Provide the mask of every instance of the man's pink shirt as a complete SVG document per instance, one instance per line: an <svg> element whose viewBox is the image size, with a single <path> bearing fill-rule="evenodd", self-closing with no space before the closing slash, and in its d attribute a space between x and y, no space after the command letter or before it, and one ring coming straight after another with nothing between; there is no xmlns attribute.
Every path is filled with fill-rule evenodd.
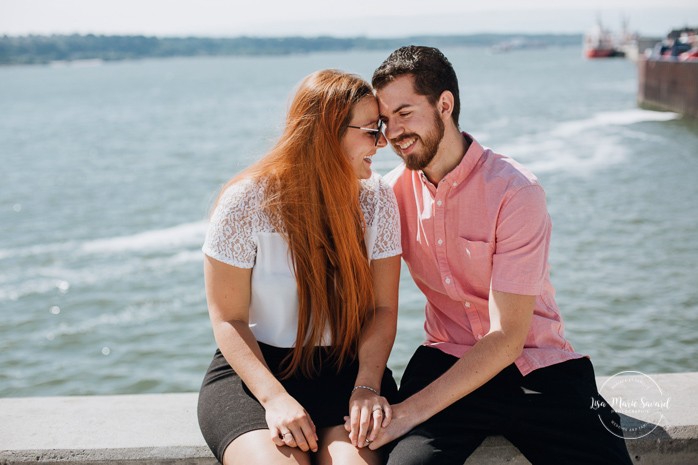
<svg viewBox="0 0 698 465"><path fill-rule="evenodd" d="M472 143L459 165L444 177L436 187L428 181L422 171L410 171L402 164L386 176L396 195L400 211L403 257L416 284L426 297L425 345L434 347L459 358L490 330L488 299L490 289L516 294L537 296L531 325L522 354L515 362L523 376L539 368L584 356L574 353L572 346L564 337L564 325L554 297L555 291L550 282L548 259L551 231L551 222L547 209L544 192L534 175L512 159L494 153L471 138Z"/></svg>

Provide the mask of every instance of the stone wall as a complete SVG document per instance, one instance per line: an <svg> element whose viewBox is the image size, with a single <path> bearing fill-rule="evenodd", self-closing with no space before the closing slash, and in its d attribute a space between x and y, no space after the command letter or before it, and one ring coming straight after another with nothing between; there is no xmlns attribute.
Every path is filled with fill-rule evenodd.
<svg viewBox="0 0 698 465"><path fill-rule="evenodd" d="M653 110L670 111L698 119L698 61L687 62L656 60L648 60L643 57L638 61L638 103L641 107Z"/></svg>

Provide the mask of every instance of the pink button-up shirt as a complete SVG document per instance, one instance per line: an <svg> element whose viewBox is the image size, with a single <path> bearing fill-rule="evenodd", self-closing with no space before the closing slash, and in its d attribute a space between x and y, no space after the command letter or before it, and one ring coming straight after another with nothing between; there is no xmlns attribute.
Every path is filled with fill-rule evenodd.
<svg viewBox="0 0 698 465"><path fill-rule="evenodd" d="M564 337L564 325L554 298L554 289L550 282L548 259L551 231L551 222L547 209L544 192L534 175L515 161L484 148L474 139L459 165L444 177L436 187L430 183L422 171L410 171L402 164L386 176L396 195L400 211L403 257L416 284L426 297L425 345L434 347L459 358L490 330L488 298L490 289L516 294L536 296L534 314L522 354L515 362L521 373L525 375L536 369L580 357Z"/></svg>

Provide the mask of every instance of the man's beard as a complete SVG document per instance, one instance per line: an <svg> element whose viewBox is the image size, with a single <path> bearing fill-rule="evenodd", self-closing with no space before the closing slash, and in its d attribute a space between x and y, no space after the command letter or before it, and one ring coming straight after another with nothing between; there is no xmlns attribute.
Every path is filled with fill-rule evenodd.
<svg viewBox="0 0 698 465"><path fill-rule="evenodd" d="M414 137L418 138L415 143L420 142L422 146L421 151L406 156L402 156L400 148L396 147L395 141L390 145L393 149L403 160L407 169L415 171L424 169L429 165L436 155L446 127L435 109L434 114L434 121L432 130L426 134L424 138L416 134L409 134L401 136L400 141Z"/></svg>

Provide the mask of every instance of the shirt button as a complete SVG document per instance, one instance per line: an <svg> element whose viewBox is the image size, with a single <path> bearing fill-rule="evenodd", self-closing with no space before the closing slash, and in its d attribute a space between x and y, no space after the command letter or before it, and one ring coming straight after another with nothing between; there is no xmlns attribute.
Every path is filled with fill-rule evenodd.
<svg viewBox="0 0 698 465"><path fill-rule="evenodd" d="M450 284L451 281L450 278L446 278L445 281L447 284Z"/></svg>
<svg viewBox="0 0 698 465"><path fill-rule="evenodd" d="M437 201L437 205L440 206L442 205L442 201L438 200L440 201Z"/></svg>
<svg viewBox="0 0 698 465"><path fill-rule="evenodd" d="M483 335L482 334L478 334L478 336L477 336L479 340L482 339Z"/></svg>
<svg viewBox="0 0 698 465"><path fill-rule="evenodd" d="M437 241L439 245L442 245L443 241L444 240L440 239Z"/></svg>
<svg viewBox="0 0 698 465"><path fill-rule="evenodd" d="M469 308L470 306L471 308L471 306L470 302L467 302L466 300L465 305L465 306Z"/></svg>
<svg viewBox="0 0 698 465"><path fill-rule="evenodd" d="M453 185L453 187L456 187L457 186L457 182L454 182Z"/></svg>

